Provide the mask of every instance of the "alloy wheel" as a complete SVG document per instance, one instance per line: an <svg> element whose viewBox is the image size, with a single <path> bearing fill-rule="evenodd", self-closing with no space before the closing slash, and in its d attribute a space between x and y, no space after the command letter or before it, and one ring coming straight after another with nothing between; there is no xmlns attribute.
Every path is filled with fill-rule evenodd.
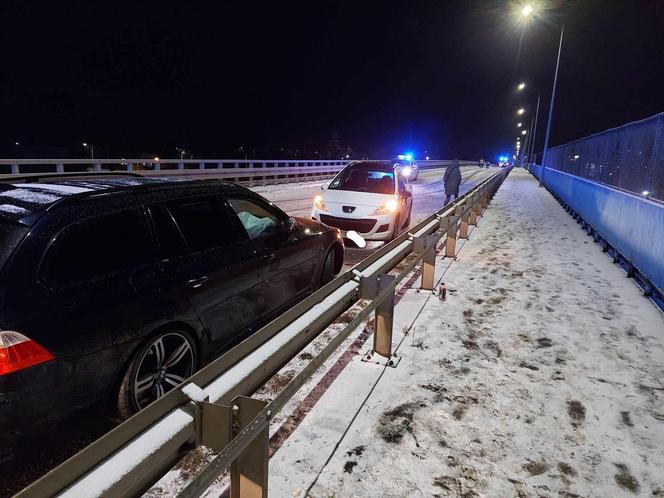
<svg viewBox="0 0 664 498"><path fill-rule="evenodd" d="M133 381L133 396L138 409L143 408L181 383L187 378L193 374L194 366L194 351L189 338L182 334L175 332L169 332L156 337L145 351L139 362Z"/></svg>

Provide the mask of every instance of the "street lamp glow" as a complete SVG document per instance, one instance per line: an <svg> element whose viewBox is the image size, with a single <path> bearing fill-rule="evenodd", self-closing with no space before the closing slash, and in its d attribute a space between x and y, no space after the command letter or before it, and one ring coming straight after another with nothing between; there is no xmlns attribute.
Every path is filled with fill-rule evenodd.
<svg viewBox="0 0 664 498"><path fill-rule="evenodd" d="M517 110L517 114L519 115L523 115L525 113L525 109L523 108L521 108Z"/></svg>
<svg viewBox="0 0 664 498"><path fill-rule="evenodd" d="M154 159L154 161L158 161L161 159L157 156L155 156Z"/></svg>
<svg viewBox="0 0 664 498"><path fill-rule="evenodd" d="M89 145L85 142L82 143L83 147L87 147Z"/></svg>
<svg viewBox="0 0 664 498"><path fill-rule="evenodd" d="M517 86L517 90L521 91L525 89L526 85L525 82L522 82Z"/></svg>
<svg viewBox="0 0 664 498"><path fill-rule="evenodd" d="M521 10L521 15L524 17L529 17L533 15L534 9L532 6L532 5L527 4L526 6L525 4Z"/></svg>
<svg viewBox="0 0 664 498"><path fill-rule="evenodd" d="M522 125L522 122L518 122L520 123L517 123L517 127L519 127L519 129Z"/></svg>
<svg viewBox="0 0 664 498"><path fill-rule="evenodd" d="M528 134L527 133L527 130L522 130L521 134L524 135Z"/></svg>

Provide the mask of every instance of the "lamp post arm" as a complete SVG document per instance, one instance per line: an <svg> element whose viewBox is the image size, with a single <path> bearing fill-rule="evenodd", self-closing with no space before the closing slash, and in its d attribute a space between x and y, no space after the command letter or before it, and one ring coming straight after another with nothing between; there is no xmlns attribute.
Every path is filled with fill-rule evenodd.
<svg viewBox="0 0 664 498"><path fill-rule="evenodd" d="M555 72L554 77L551 101L550 106L546 133L543 152L542 163L542 173L540 179L540 184L542 186L546 168L546 158L551 129L552 117L554 107L559 67L564 34L564 23L561 30L559 46Z"/></svg>

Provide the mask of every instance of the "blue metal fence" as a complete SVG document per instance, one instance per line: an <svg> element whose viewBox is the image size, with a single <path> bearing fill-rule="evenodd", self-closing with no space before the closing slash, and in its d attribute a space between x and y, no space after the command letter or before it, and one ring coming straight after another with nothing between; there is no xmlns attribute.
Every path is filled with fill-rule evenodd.
<svg viewBox="0 0 664 498"><path fill-rule="evenodd" d="M598 133L548 150L547 155L546 167L591 180L642 196L664 202L664 112L652 117Z"/></svg>

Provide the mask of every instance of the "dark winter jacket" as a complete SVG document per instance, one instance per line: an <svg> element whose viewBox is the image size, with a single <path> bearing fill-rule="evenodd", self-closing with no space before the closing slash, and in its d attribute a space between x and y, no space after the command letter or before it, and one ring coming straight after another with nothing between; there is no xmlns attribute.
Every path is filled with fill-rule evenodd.
<svg viewBox="0 0 664 498"><path fill-rule="evenodd" d="M459 161L455 159L446 169L443 180L445 184L445 194L450 195L458 195L460 182L461 182L461 175L460 170Z"/></svg>

